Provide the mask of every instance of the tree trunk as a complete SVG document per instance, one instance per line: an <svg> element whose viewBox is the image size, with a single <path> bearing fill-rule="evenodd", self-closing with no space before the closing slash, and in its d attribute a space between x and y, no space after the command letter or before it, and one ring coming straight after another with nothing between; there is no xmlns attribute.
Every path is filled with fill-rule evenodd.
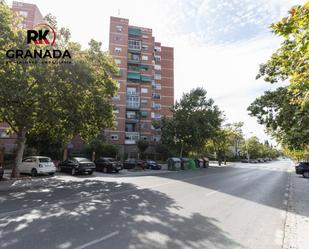
<svg viewBox="0 0 309 249"><path fill-rule="evenodd" d="M19 177L19 173L18 166L21 164L23 156L26 140L26 131L24 130L22 130L17 133L17 149L16 153L15 160L12 171L11 176L11 178L14 178Z"/></svg>

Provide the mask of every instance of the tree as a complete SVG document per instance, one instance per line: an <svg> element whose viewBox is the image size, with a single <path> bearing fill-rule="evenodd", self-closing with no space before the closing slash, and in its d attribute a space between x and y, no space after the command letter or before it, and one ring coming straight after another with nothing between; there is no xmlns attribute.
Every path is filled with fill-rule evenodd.
<svg viewBox="0 0 309 249"><path fill-rule="evenodd" d="M112 79L112 75L117 73L117 69L112 59L100 49L101 43L91 40L88 50L82 50L80 45L69 41L69 30L61 29L57 31L57 36L60 42L55 45L57 49L66 49L70 51L72 58L72 63L63 64L57 63L18 63L3 61L0 70L0 120L9 124L10 130L17 134L17 150L14 167L12 171L12 177L16 177L18 173L17 166L21 163L27 134L46 134L50 139L60 141L66 145L75 135L80 135L83 140L88 141L104 129L113 125L112 105L109 97L116 95L117 89L116 82ZM7 49L16 48L23 50L40 49L53 49L48 45L42 45L26 44L25 30L17 29L18 25L13 24L14 19L11 12L2 0L0 3L1 31L0 48L0 55L4 56Z"/></svg>
<svg viewBox="0 0 309 249"><path fill-rule="evenodd" d="M210 139L206 144L206 148L205 148L208 153L216 153L217 158L218 160L218 164L221 165L221 164L224 159L225 165L227 159L235 156L237 157L238 156L239 148L238 148L240 143L243 139L242 129L243 123L241 122L237 122L239 123L227 124L215 131L214 137Z"/></svg>
<svg viewBox="0 0 309 249"><path fill-rule="evenodd" d="M84 153L90 158L91 158L94 151L96 158L105 156L106 157L116 157L118 153L118 149L115 145L107 144L104 136L100 134L95 138L90 141L85 147L84 149Z"/></svg>
<svg viewBox="0 0 309 249"><path fill-rule="evenodd" d="M309 105L309 66L308 62L309 56L309 1L302 6L296 6L290 9L288 16L283 18L281 21L271 25L272 32L277 35L281 36L284 40L280 47L271 57L266 63L260 66L260 71L256 78L263 77L265 81L272 83L278 82L282 80L289 80L290 82L289 90L291 91L293 100L304 105Z"/></svg>
<svg viewBox="0 0 309 249"><path fill-rule="evenodd" d="M144 154L147 149L149 146L149 142L146 140L138 140L137 142L137 146L139 151L141 155L141 158L144 158Z"/></svg>
<svg viewBox="0 0 309 249"><path fill-rule="evenodd" d="M285 87L281 87L274 91L268 91L264 93L264 95L256 99L248 108L250 115L257 117L259 123L265 125L267 130L277 141L291 149L296 149L300 150L306 148L309 144L309 110L296 103L291 103L292 93Z"/></svg>
<svg viewBox="0 0 309 249"><path fill-rule="evenodd" d="M265 125L267 132L273 136L280 143L292 151L308 150L309 146L309 132L308 128L309 124L309 66L308 62L309 56L309 1L302 6L297 6L290 9L289 15L278 22L271 25L272 32L277 35L281 36L284 40L279 48L266 63L261 65L257 78L263 77L265 81L272 83L283 81L289 81L289 85L285 87L280 87L274 91L266 91L263 96L256 99L248 108L250 115L257 117L259 123Z"/></svg>
<svg viewBox="0 0 309 249"><path fill-rule="evenodd" d="M202 88L196 88L183 95L180 101L176 101L175 105L172 108L173 118L164 118L161 125L162 137L162 143L168 146L175 153L180 152L180 157L190 152L200 154L207 140L214 136L215 132L220 126L223 120L222 113L211 98L207 100L206 91Z"/></svg>

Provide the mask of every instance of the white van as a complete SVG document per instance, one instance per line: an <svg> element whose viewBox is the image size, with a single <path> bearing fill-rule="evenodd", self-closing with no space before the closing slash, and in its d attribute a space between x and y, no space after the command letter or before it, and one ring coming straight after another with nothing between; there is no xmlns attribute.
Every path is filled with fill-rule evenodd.
<svg viewBox="0 0 309 249"><path fill-rule="evenodd" d="M31 174L32 176L36 176L39 174L45 174L54 175L56 171L56 168L54 164L51 159L52 158L41 156L31 156L23 159L21 164L18 169L19 169L20 174L21 173Z"/></svg>

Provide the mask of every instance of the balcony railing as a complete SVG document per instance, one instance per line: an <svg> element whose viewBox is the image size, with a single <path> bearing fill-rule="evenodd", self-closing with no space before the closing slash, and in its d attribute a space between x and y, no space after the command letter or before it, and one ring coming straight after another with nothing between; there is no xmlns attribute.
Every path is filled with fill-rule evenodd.
<svg viewBox="0 0 309 249"><path fill-rule="evenodd" d="M125 135L125 144L136 144L136 141L139 140L140 136L139 132L126 132Z"/></svg>
<svg viewBox="0 0 309 249"><path fill-rule="evenodd" d="M138 102L126 102L126 105L127 109L131 109L135 110L140 108L140 103Z"/></svg>

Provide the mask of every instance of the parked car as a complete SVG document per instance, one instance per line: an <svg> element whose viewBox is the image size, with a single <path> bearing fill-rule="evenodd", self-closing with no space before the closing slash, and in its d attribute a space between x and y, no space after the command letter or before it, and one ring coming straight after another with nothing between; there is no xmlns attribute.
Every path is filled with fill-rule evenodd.
<svg viewBox="0 0 309 249"><path fill-rule="evenodd" d="M295 168L296 174L300 174L307 178L309 177L309 162L300 162L296 164Z"/></svg>
<svg viewBox="0 0 309 249"><path fill-rule="evenodd" d="M22 162L18 168L19 172L25 174L30 174L34 177L39 175L40 174L45 174L54 175L56 171L56 168L54 164L51 159L51 158L43 156L31 156L23 159Z"/></svg>
<svg viewBox="0 0 309 249"><path fill-rule="evenodd" d="M146 163L147 166L145 166L149 169L154 170L161 170L161 165L160 165L155 161L151 160L147 160Z"/></svg>
<svg viewBox="0 0 309 249"><path fill-rule="evenodd" d="M121 169L122 171L122 166L121 162L117 161L113 158L105 157L101 157L95 161L96 169L97 171L101 171L105 173L109 173L114 172L118 173Z"/></svg>
<svg viewBox="0 0 309 249"><path fill-rule="evenodd" d="M87 158L79 157L74 157L70 159L68 159L60 163L59 166L61 172L69 172L73 175L80 173L87 173L90 175L92 174L96 167L94 163L88 159Z"/></svg>
<svg viewBox="0 0 309 249"><path fill-rule="evenodd" d="M4 169L0 163L0 180L2 180L4 173Z"/></svg>
<svg viewBox="0 0 309 249"><path fill-rule="evenodd" d="M132 169L136 167L141 167L143 170L146 166L146 162L142 160L134 159L128 159L124 161L123 166L124 169Z"/></svg>

